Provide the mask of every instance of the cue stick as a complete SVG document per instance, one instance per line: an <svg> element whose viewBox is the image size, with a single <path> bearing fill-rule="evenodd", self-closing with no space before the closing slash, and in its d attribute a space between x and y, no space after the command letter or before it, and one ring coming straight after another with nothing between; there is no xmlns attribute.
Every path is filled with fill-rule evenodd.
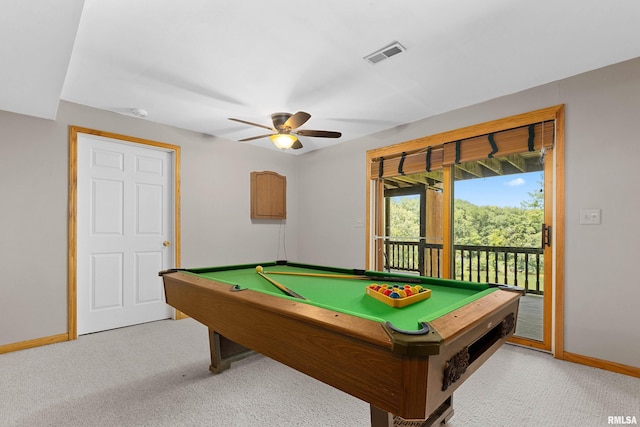
<svg viewBox="0 0 640 427"><path fill-rule="evenodd" d="M307 299L294 291L288 288L282 284L268 277L263 273L259 272L256 273L259 274L259 275L288 295L299 299L305 300Z"/></svg>
<svg viewBox="0 0 640 427"><path fill-rule="evenodd" d="M266 272L263 273L270 274L275 274L299 276L313 277L334 278L342 279L361 280L379 281L382 282L386 281L389 282L416 283L422 283L419 279L415 278L404 278L381 276L353 275L326 274L322 273L307 273L285 272L278 272L274 271Z"/></svg>

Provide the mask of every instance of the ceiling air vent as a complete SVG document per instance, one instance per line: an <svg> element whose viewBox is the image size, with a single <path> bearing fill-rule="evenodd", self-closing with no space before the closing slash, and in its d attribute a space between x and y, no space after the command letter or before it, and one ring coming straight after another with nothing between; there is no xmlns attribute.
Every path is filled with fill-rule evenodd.
<svg viewBox="0 0 640 427"><path fill-rule="evenodd" d="M393 42L393 43L363 58L372 64L375 64L384 60L399 53L403 52L406 50L401 44L397 42Z"/></svg>

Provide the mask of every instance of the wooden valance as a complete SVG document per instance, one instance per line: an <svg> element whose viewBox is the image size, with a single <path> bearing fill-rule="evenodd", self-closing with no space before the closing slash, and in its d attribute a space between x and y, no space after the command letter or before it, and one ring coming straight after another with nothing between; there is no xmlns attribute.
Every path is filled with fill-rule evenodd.
<svg viewBox="0 0 640 427"><path fill-rule="evenodd" d="M554 141L554 122L552 120L460 140L422 148L409 153L405 152L384 157L371 158L371 179L393 177L405 174L420 173L427 171L435 171L454 164L474 161L494 157L501 157L528 151L540 151L543 147L548 148L553 147Z"/></svg>
<svg viewBox="0 0 640 427"><path fill-rule="evenodd" d="M381 177L382 178L422 172L439 170L443 168L443 163L444 149L442 145L438 147L431 147L430 154L426 148L417 152L410 154L406 154L402 163L402 167L399 171L399 168L402 156L395 156L383 159L382 164L382 175L380 175L381 165L380 158L373 160L371 166L371 178ZM427 169L427 159L429 156L430 167Z"/></svg>

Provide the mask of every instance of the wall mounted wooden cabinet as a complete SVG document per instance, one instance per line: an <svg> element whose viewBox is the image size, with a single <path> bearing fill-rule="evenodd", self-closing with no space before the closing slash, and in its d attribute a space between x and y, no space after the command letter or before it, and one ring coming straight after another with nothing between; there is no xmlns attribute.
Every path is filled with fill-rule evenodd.
<svg viewBox="0 0 640 427"><path fill-rule="evenodd" d="M286 219L286 177L270 171L264 171L262 172L251 172L251 219Z"/></svg>

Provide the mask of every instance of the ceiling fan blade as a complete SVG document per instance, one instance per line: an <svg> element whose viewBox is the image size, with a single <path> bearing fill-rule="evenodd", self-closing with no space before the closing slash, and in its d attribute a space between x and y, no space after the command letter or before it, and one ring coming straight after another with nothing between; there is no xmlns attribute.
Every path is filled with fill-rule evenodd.
<svg viewBox="0 0 640 427"><path fill-rule="evenodd" d="M341 132L330 131L316 130L312 130L302 129L295 132L294 133L302 136L315 137L334 138L338 138L342 136Z"/></svg>
<svg viewBox="0 0 640 427"><path fill-rule="evenodd" d="M229 120L230 120L250 125L259 127L270 130L276 132L277 130L273 128L260 124L247 121L239 119L233 118L229 118Z"/></svg>
<svg viewBox="0 0 640 427"><path fill-rule="evenodd" d="M245 142L266 137L269 137L273 134L264 134L266 135L262 135L248 138L237 140L240 142Z"/></svg>
<svg viewBox="0 0 640 427"><path fill-rule="evenodd" d="M303 111L299 111L290 117L284 122L283 127L293 129L295 129L307 122L310 119L311 115Z"/></svg>
<svg viewBox="0 0 640 427"><path fill-rule="evenodd" d="M294 149L294 150L303 148L303 146L299 140L297 139L295 143L293 144L291 148Z"/></svg>

